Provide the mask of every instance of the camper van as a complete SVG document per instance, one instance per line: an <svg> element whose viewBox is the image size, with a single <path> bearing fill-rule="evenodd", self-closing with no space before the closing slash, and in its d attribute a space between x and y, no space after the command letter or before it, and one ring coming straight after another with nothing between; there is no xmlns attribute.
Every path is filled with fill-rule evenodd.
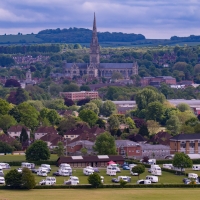
<svg viewBox="0 0 200 200"><path fill-rule="evenodd" d="M58 169L60 170L58 171L60 176L70 176L70 172L68 170L61 168L62 169Z"/></svg>
<svg viewBox="0 0 200 200"><path fill-rule="evenodd" d="M7 163L0 163L0 167L3 169L10 169L10 165Z"/></svg>
<svg viewBox="0 0 200 200"><path fill-rule="evenodd" d="M115 176L117 171L116 167L113 167L109 165L108 167L107 165L106 174L110 176Z"/></svg>
<svg viewBox="0 0 200 200"><path fill-rule="evenodd" d="M70 167L64 167L60 168L60 169L68 171L71 176L72 174L72 168Z"/></svg>
<svg viewBox="0 0 200 200"><path fill-rule="evenodd" d="M173 164L163 164L163 168L170 169L174 168L173 167Z"/></svg>
<svg viewBox="0 0 200 200"><path fill-rule="evenodd" d="M54 177L46 177L46 181L50 181L54 183L55 185L56 183L56 178Z"/></svg>
<svg viewBox="0 0 200 200"><path fill-rule="evenodd" d="M154 168L159 167L161 166L157 165L150 165L152 166L148 169L149 170L147 171L151 173Z"/></svg>
<svg viewBox="0 0 200 200"><path fill-rule="evenodd" d="M158 178L159 177L155 176L148 175L147 177L146 175L146 180L149 180L153 183L157 183L158 182Z"/></svg>
<svg viewBox="0 0 200 200"><path fill-rule="evenodd" d="M196 171L200 170L200 165L194 165L193 164L192 169Z"/></svg>
<svg viewBox="0 0 200 200"><path fill-rule="evenodd" d="M21 165L22 168L26 168L31 169L35 168L35 164L34 163L22 162Z"/></svg>
<svg viewBox="0 0 200 200"><path fill-rule="evenodd" d="M37 175L40 176L46 177L47 176L47 172L45 170L41 170L37 172Z"/></svg>
<svg viewBox="0 0 200 200"><path fill-rule="evenodd" d="M69 180L65 181L64 180L64 185L75 185L79 184L79 178L75 176L70 176Z"/></svg>
<svg viewBox="0 0 200 200"><path fill-rule="evenodd" d="M149 159L148 162L149 165L156 165L156 159Z"/></svg>
<svg viewBox="0 0 200 200"><path fill-rule="evenodd" d="M87 176L88 176L94 173L93 167L92 169L88 167L87 167L83 169L83 174Z"/></svg>
<svg viewBox="0 0 200 200"><path fill-rule="evenodd" d="M59 166L59 168L66 167L71 167L69 164L65 163L61 163Z"/></svg>
<svg viewBox="0 0 200 200"><path fill-rule="evenodd" d="M196 178L198 178L198 174L192 173L188 173L188 178L198 179Z"/></svg>
<svg viewBox="0 0 200 200"><path fill-rule="evenodd" d="M153 175L159 176L162 175L162 172L160 167L159 166L155 166L157 167L152 168L151 173Z"/></svg>

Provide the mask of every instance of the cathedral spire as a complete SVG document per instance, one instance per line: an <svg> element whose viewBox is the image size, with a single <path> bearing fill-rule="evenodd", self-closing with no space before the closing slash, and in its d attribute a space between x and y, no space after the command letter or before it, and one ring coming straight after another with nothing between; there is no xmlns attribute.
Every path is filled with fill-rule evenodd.
<svg viewBox="0 0 200 200"><path fill-rule="evenodd" d="M93 33L95 31L96 32L97 31L96 24L96 18L95 13L94 11L94 15L93 28Z"/></svg>

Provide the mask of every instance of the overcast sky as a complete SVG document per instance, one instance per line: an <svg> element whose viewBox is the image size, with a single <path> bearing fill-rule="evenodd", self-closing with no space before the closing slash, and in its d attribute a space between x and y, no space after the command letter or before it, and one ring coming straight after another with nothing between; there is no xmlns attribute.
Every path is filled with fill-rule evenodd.
<svg viewBox="0 0 200 200"><path fill-rule="evenodd" d="M0 0L0 34L16 34L20 32L24 34L29 33L38 33L38 31L46 29L63 28L75 27L80 28L92 28L93 14L95 11L97 20L97 27L100 32L106 31L115 32L138 33L144 34L146 38L169 38L175 35L179 36L200 35L200 0Z"/></svg>

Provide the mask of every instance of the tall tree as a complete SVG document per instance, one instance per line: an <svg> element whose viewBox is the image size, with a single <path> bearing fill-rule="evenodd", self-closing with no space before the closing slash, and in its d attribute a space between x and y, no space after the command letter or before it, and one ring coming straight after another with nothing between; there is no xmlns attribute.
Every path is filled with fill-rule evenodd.
<svg viewBox="0 0 200 200"><path fill-rule="evenodd" d="M83 121L88 123L90 126L91 127L95 125L98 119L98 117L96 113L95 113L91 110L84 109L80 111L79 116Z"/></svg>
<svg viewBox="0 0 200 200"><path fill-rule="evenodd" d="M43 141L39 140L36 141L29 146L26 152L26 160L29 161L33 161L48 160L50 157L50 152L47 146L47 143Z"/></svg>
<svg viewBox="0 0 200 200"><path fill-rule="evenodd" d="M117 153L115 141L114 137L108 132L105 132L103 133L98 136L97 135L96 141L93 148L94 148L95 151L98 152L98 155L116 155Z"/></svg>
<svg viewBox="0 0 200 200"><path fill-rule="evenodd" d="M181 124L177 116L173 115L167 120L166 125L167 128L170 132L171 130L172 135L173 133L174 135L179 133L181 126Z"/></svg>
<svg viewBox="0 0 200 200"><path fill-rule="evenodd" d="M19 105L19 104L24 102L28 100L29 98L29 97L26 91L20 87L18 87L16 93L15 98L16 96L16 104Z"/></svg>
<svg viewBox="0 0 200 200"><path fill-rule="evenodd" d="M109 125L110 129L110 130L117 129L119 128L120 124L120 123L116 115L111 115L109 119L108 120Z"/></svg>
<svg viewBox="0 0 200 200"><path fill-rule="evenodd" d="M0 98L0 115L4 115L8 114L8 113L11 108L8 102L7 101Z"/></svg>
<svg viewBox="0 0 200 200"><path fill-rule="evenodd" d="M80 108L80 110L87 109L85 110L90 110L97 114L98 116L99 112L99 109L95 103L90 102L88 103L87 103Z"/></svg>
<svg viewBox="0 0 200 200"><path fill-rule="evenodd" d="M107 117L109 117L111 115L116 113L117 111L117 110L115 105L112 101L108 100L104 102L102 106L101 113L102 114Z"/></svg>
<svg viewBox="0 0 200 200"><path fill-rule="evenodd" d="M28 135L26 130L23 126L20 136L20 142L22 143L27 141L28 139Z"/></svg>
<svg viewBox="0 0 200 200"><path fill-rule="evenodd" d="M64 146L62 142L58 142L57 145L57 146L55 150L58 157L63 156L64 156L65 150Z"/></svg>
<svg viewBox="0 0 200 200"><path fill-rule="evenodd" d="M146 88L140 91L136 94L136 103L137 105L139 110L146 109L149 103L157 101L161 103L163 103L165 100L165 96L163 94L159 93L154 90L149 88Z"/></svg>
<svg viewBox="0 0 200 200"><path fill-rule="evenodd" d="M188 168L192 167L192 161L188 155L183 153L183 152L179 153L175 153L175 155L173 159L173 163L172 161L174 167L180 168L182 172L183 167L184 168Z"/></svg>
<svg viewBox="0 0 200 200"><path fill-rule="evenodd" d="M4 132L7 133L7 130L12 126L17 124L16 120L10 115L6 115L8 114L4 115L1 115L0 118L0 128L3 129Z"/></svg>

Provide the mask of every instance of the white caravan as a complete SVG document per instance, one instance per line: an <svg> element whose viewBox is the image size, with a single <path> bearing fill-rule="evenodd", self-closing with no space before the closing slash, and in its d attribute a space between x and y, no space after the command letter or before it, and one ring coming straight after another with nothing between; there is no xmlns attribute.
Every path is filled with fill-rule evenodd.
<svg viewBox="0 0 200 200"><path fill-rule="evenodd" d="M10 169L10 165L7 163L0 163L1 168L4 169Z"/></svg>
<svg viewBox="0 0 200 200"><path fill-rule="evenodd" d="M148 162L148 164L153 165L157 164L156 163L156 159L149 159Z"/></svg>
<svg viewBox="0 0 200 200"><path fill-rule="evenodd" d="M70 176L70 177L66 182L64 179L64 184L67 185L75 185L79 184L79 178L75 176Z"/></svg>
<svg viewBox="0 0 200 200"><path fill-rule="evenodd" d="M88 176L94 173L93 167L92 169L88 167L84 168L83 169L83 174L87 176Z"/></svg>
<svg viewBox="0 0 200 200"><path fill-rule="evenodd" d="M48 164L41 164L41 167L49 169L50 172L51 170L51 166Z"/></svg>
<svg viewBox="0 0 200 200"><path fill-rule="evenodd" d="M112 176L116 176L117 169L116 168L109 165L108 167L107 165L106 173L107 175Z"/></svg>
<svg viewBox="0 0 200 200"><path fill-rule="evenodd" d="M41 170L37 172L37 175L40 176L46 177L47 176L47 172L45 170Z"/></svg>
<svg viewBox="0 0 200 200"><path fill-rule="evenodd" d="M35 168L35 164L34 163L22 162L21 165L22 168L26 168L31 169Z"/></svg>
<svg viewBox="0 0 200 200"><path fill-rule="evenodd" d="M70 172L69 171L62 168L58 170L60 176L70 176Z"/></svg>
<svg viewBox="0 0 200 200"><path fill-rule="evenodd" d="M54 183L55 185L56 183L56 178L54 177L46 177L46 181L50 181Z"/></svg>
<svg viewBox="0 0 200 200"><path fill-rule="evenodd" d="M69 172L70 175L72 175L72 168L70 167L61 167L63 168L59 168L61 169Z"/></svg>
<svg viewBox="0 0 200 200"><path fill-rule="evenodd" d="M118 181L122 180L126 182L131 182L131 177L127 176L118 176Z"/></svg>
<svg viewBox="0 0 200 200"><path fill-rule="evenodd" d="M39 182L39 185L53 185L56 184L52 181L47 180L43 179L43 180Z"/></svg>
<svg viewBox="0 0 200 200"><path fill-rule="evenodd" d="M59 166L59 168L66 167L71 167L69 164L65 163L61 163Z"/></svg>
<svg viewBox="0 0 200 200"><path fill-rule="evenodd" d="M0 184L5 184L5 178L4 177L0 177Z"/></svg>
<svg viewBox="0 0 200 200"><path fill-rule="evenodd" d="M112 164L108 165L114 168L116 168L116 172L121 172L121 171L117 164Z"/></svg>
<svg viewBox="0 0 200 200"><path fill-rule="evenodd" d="M156 176L147 175L146 178L146 180L150 180L152 183L157 183L158 181L158 177Z"/></svg>
<svg viewBox="0 0 200 200"><path fill-rule="evenodd" d="M173 167L173 164L163 164L163 168L170 169L174 168Z"/></svg>
<svg viewBox="0 0 200 200"><path fill-rule="evenodd" d="M154 168L159 167L161 166L158 165L151 165L151 168L147 169L149 170L147 171L151 173L152 172Z"/></svg>
<svg viewBox="0 0 200 200"><path fill-rule="evenodd" d="M196 171L200 170L200 165L194 165L193 164L192 169Z"/></svg>
<svg viewBox="0 0 200 200"><path fill-rule="evenodd" d="M151 181L149 180L145 180L141 179L143 180L139 180L138 179L137 184L151 184Z"/></svg>
<svg viewBox="0 0 200 200"><path fill-rule="evenodd" d="M188 173L188 178L198 179L196 178L198 178L198 174L192 173Z"/></svg>
<svg viewBox="0 0 200 200"><path fill-rule="evenodd" d="M152 175L161 176L162 174L161 168L159 166L155 166L157 167L151 168L151 173Z"/></svg>
<svg viewBox="0 0 200 200"><path fill-rule="evenodd" d="M48 168L44 167L39 167L37 170L37 172L43 170L41 171L46 171L46 173L50 173L50 170Z"/></svg>
<svg viewBox="0 0 200 200"><path fill-rule="evenodd" d="M138 166L135 164L129 164L130 171L133 167Z"/></svg>

